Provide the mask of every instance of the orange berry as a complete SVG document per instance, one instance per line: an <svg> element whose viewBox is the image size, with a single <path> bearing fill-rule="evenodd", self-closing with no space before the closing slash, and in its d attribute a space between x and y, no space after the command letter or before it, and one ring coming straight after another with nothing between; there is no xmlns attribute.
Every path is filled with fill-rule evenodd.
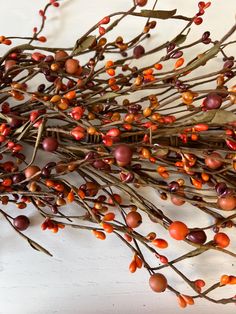
<svg viewBox="0 0 236 314"><path fill-rule="evenodd" d="M73 100L72 99L76 98L76 93L73 89L73 91L70 91L64 95L64 99L65 98L69 100Z"/></svg>
<svg viewBox="0 0 236 314"><path fill-rule="evenodd" d="M206 173L203 172L201 175L202 179L207 182L208 180L209 182L210 176L210 175Z"/></svg>
<svg viewBox="0 0 236 314"><path fill-rule="evenodd" d="M1 185L7 187L11 186L12 182L11 178L7 178L3 179L3 180L1 184L3 184Z"/></svg>
<svg viewBox="0 0 236 314"><path fill-rule="evenodd" d="M38 42L39 41L43 43L44 43L48 40L47 39L45 36L41 36L38 38Z"/></svg>
<svg viewBox="0 0 236 314"><path fill-rule="evenodd" d="M75 197L73 190L72 190L68 193L67 198L68 202L70 203L74 201Z"/></svg>
<svg viewBox="0 0 236 314"><path fill-rule="evenodd" d="M157 172L160 174L161 173L166 172L166 167L162 166L158 166L157 168Z"/></svg>
<svg viewBox="0 0 236 314"><path fill-rule="evenodd" d="M225 285L229 284L230 280L230 277L227 275L222 275L220 279L220 285L223 286L221 285Z"/></svg>
<svg viewBox="0 0 236 314"><path fill-rule="evenodd" d="M110 76L115 76L116 73L114 69L110 68L111 69L106 70L106 73Z"/></svg>
<svg viewBox="0 0 236 314"><path fill-rule="evenodd" d="M217 246L221 248L225 248L229 246L230 242L230 238L224 233L217 233L214 237L214 241Z"/></svg>
<svg viewBox="0 0 236 314"><path fill-rule="evenodd" d="M185 308L187 305L186 301L184 299L180 294L178 297L177 295L177 300L179 305L181 308Z"/></svg>
<svg viewBox="0 0 236 314"><path fill-rule="evenodd" d="M229 276L229 284L233 285L236 284L236 277L234 276Z"/></svg>
<svg viewBox="0 0 236 314"><path fill-rule="evenodd" d="M111 60L110 60L106 62L105 67L105 68L109 68L113 66L114 64L115 63Z"/></svg>
<svg viewBox="0 0 236 314"><path fill-rule="evenodd" d="M187 235L189 232L189 230L187 226L182 222L178 221L175 221L171 223L168 229L169 231L170 236L176 240L184 240Z"/></svg>
<svg viewBox="0 0 236 314"><path fill-rule="evenodd" d="M161 175L161 177L165 178L163 179L168 179L169 177L169 173L167 172L163 172L159 174Z"/></svg>
<svg viewBox="0 0 236 314"><path fill-rule="evenodd" d="M143 158L148 159L150 158L151 154L150 150L146 148L142 148L141 153Z"/></svg>
<svg viewBox="0 0 236 314"><path fill-rule="evenodd" d="M130 237L130 235L126 233L125 235L124 233L124 237L127 242L132 242L133 239L131 235Z"/></svg>
<svg viewBox="0 0 236 314"><path fill-rule="evenodd" d="M6 39L4 35L3 37L1 34L0 39L0 43L1 43Z"/></svg>
<svg viewBox="0 0 236 314"><path fill-rule="evenodd" d="M92 230L92 232L95 236L97 238L101 240L105 240L106 238L106 236L104 232L95 230Z"/></svg>
<svg viewBox="0 0 236 314"><path fill-rule="evenodd" d="M58 233L58 229L59 229L57 225L56 225L50 230L54 233Z"/></svg>
<svg viewBox="0 0 236 314"><path fill-rule="evenodd" d="M154 65L154 68L157 70L161 70L163 67L163 65L159 63L158 63Z"/></svg>
<svg viewBox="0 0 236 314"><path fill-rule="evenodd" d="M191 181L194 186L198 189L201 189L202 187L202 181L200 180L194 179L196 178L191 178Z"/></svg>
<svg viewBox="0 0 236 314"><path fill-rule="evenodd" d="M144 117L147 117L151 115L152 113L152 112L151 108L148 107L144 109L143 112Z"/></svg>
<svg viewBox="0 0 236 314"><path fill-rule="evenodd" d="M3 44L7 45L11 45L12 43L13 42L9 39L5 39L4 41L3 39Z"/></svg>
<svg viewBox="0 0 236 314"><path fill-rule="evenodd" d="M193 133L192 135L191 133L191 140L193 141L197 141L199 137L198 135Z"/></svg>
<svg viewBox="0 0 236 314"><path fill-rule="evenodd" d="M152 75L153 73L153 69L149 68L149 69L143 71L143 74L146 75Z"/></svg>
<svg viewBox="0 0 236 314"><path fill-rule="evenodd" d="M175 66L175 70L176 69L182 66L183 65L185 60L183 59L185 58L179 58L176 62L174 68Z"/></svg>
<svg viewBox="0 0 236 314"><path fill-rule="evenodd" d="M77 193L80 198L83 199L85 198L85 194L83 190L79 189Z"/></svg>
<svg viewBox="0 0 236 314"><path fill-rule="evenodd" d="M134 260L130 263L129 267L129 271L132 273L134 273L136 271L137 267L136 261Z"/></svg>
<svg viewBox="0 0 236 314"><path fill-rule="evenodd" d="M108 223L102 222L101 225L106 232L108 233L112 233L114 229L112 225Z"/></svg>
<svg viewBox="0 0 236 314"><path fill-rule="evenodd" d="M191 296L185 295L181 295L185 302L189 305L194 305L194 303L195 303L193 298Z"/></svg>
<svg viewBox="0 0 236 314"><path fill-rule="evenodd" d="M142 268L143 262L141 258L139 256L135 255L135 261L138 268Z"/></svg>
<svg viewBox="0 0 236 314"><path fill-rule="evenodd" d="M115 218L115 214L111 212L109 214L108 212L105 216L104 214L103 221L113 221Z"/></svg>
<svg viewBox="0 0 236 314"><path fill-rule="evenodd" d="M60 229L64 229L65 227L65 225L61 223L57 223L58 228Z"/></svg>
<svg viewBox="0 0 236 314"><path fill-rule="evenodd" d="M152 244L161 249L164 249L168 247L168 242L166 240L162 239L154 239L152 242Z"/></svg>

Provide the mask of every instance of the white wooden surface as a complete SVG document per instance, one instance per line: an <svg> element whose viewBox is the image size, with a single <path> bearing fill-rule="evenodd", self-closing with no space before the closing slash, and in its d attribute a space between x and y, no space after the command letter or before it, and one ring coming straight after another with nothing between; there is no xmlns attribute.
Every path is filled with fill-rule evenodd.
<svg viewBox="0 0 236 314"><path fill-rule="evenodd" d="M37 218L32 208L26 210L32 220L32 227L26 232L45 246L53 253L54 257L50 258L30 249L25 242L16 235L1 218L0 223L0 314L49 314L53 313L66 314L89 314L98 313L102 314L115 313L123 314L144 313L181 313L176 304L175 298L171 293L157 294L151 292L148 283L148 275L143 269L134 274L128 273L128 266L132 257L131 252L113 236L109 236L106 241L98 241L88 232L72 230L65 230L56 235L39 230ZM95 0L91 1L81 0L65 0L59 9L51 10L48 19L48 25L44 33L49 37L48 45L59 46L68 46L73 44L77 37L90 26L108 13L129 8L132 0ZM31 30L39 21L37 13L46 1L13 0L1 1L0 33L4 35L23 35L30 34ZM182 269L192 278L207 277L210 284L216 281L222 273L222 265L231 273L235 273L234 260L216 253L212 255L206 252L204 260L202 255L193 261L177 265ZM219 1L213 0L212 7L208 11L205 17L206 23L196 28L196 32L200 34L206 30L210 30L215 38L224 34L234 22L236 10L235 0ZM217 314L222 312L226 314L236 313L236 309L234 305L223 306L211 304L199 299L194 307L185 309L186 313L200 313ZM178 7L179 11L191 16L195 11L197 0L160 0L159 9L171 9ZM173 218L182 218L190 222L190 226L197 226L197 221L192 216L192 210L187 206L177 213L173 206L162 204L153 191L146 192L162 208L167 208ZM122 24L119 34L125 32L127 37L133 35L140 24L135 23L130 18L130 22ZM182 282L170 272L165 271L170 281L186 289ZM161 32L164 22L160 22L160 32L153 40L159 43L165 38L166 33ZM176 243L171 241L167 256L172 257L176 256ZM176 22L168 23L168 33L177 33L178 27ZM19 211L9 205L9 211L14 215L18 215ZM187 248L180 244L179 251L184 252ZM204 216L200 223L210 223ZM158 234L162 235L162 231L156 227ZM236 249L235 245L231 245L231 249ZM227 288L223 289L227 296ZM152 225L148 223L149 231Z"/></svg>

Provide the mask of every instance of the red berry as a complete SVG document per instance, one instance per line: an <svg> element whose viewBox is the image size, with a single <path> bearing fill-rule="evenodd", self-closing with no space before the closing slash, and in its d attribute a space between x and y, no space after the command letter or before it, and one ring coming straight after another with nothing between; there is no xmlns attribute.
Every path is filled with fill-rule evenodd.
<svg viewBox="0 0 236 314"><path fill-rule="evenodd" d="M200 25L203 21L204 20L200 17L195 17L194 20L194 22L196 25Z"/></svg>
<svg viewBox="0 0 236 314"><path fill-rule="evenodd" d="M146 5L148 1L149 0L135 0L135 4L138 6L142 7Z"/></svg>

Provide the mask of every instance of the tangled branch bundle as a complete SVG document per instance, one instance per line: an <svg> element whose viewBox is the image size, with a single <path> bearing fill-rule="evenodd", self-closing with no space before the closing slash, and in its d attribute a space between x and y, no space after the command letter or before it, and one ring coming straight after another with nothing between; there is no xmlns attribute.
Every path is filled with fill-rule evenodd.
<svg viewBox="0 0 236 314"><path fill-rule="evenodd" d="M201 255L210 250L236 258L236 254L228 248L232 244L226 230L235 227L236 193L235 173L236 169L236 106L235 58L227 54L226 48L236 43L231 37L235 34L236 24L221 38L211 38L210 31L205 31L200 38L186 44L189 32L203 22L203 16L212 3L199 2L194 16L189 17L179 14L175 9L167 11L159 10L157 0L151 10L144 9L148 0L135 0L128 11L114 13L104 17L76 41L71 48L55 48L43 46L47 39L43 35L48 10L52 7L59 8L60 0L51 0L40 12L41 26L33 29L33 35L28 37L0 36L0 43L11 47L0 59L0 121L0 157L0 198L2 205L1 214L14 230L35 249L51 255L49 251L23 233L31 225L27 215L12 216L9 208L15 206L22 210L31 203L42 219L41 229L58 233L70 228L87 229L101 241L113 234L132 251L133 257L129 267L131 274L143 266L148 272L150 288L155 292L169 290L174 293L181 308L194 304L196 299L203 298L215 303L235 303L235 296L218 299L212 296L215 289L219 289L223 286L236 284L236 276L222 269L222 276L212 285L204 288L208 278L188 278L178 267L178 262ZM190 204L193 217L207 214L209 225L190 228L187 221L172 220L159 205L168 199L177 212L183 204ZM149 50L144 46L151 34L158 33L158 20L180 19L185 24L176 37L170 38ZM121 36L108 40L107 35L125 19L131 16L144 23L135 37L128 41ZM172 260L168 260L168 242L170 238L188 243L189 251ZM171 272L176 273L192 291L187 295L171 284ZM155 205L143 196L142 187L149 187L159 193L159 201ZM36 162L40 150L46 151L44 156L55 154L55 162L45 162L42 168ZM144 217L155 223L154 229L147 234L138 231ZM218 60L214 72L209 71L208 65L216 56ZM76 210L75 215L68 214L68 205L74 203ZM158 237L158 229L167 229L166 239ZM199 54L192 56L191 49L199 46ZM170 268L170 278L162 273L163 268ZM156 263L151 265L148 259L149 254L155 257ZM145 59L145 66L139 66L134 62ZM199 75L197 69L204 67L204 75ZM23 44L13 45L15 39L22 40ZM73 174L79 184L74 183Z"/></svg>

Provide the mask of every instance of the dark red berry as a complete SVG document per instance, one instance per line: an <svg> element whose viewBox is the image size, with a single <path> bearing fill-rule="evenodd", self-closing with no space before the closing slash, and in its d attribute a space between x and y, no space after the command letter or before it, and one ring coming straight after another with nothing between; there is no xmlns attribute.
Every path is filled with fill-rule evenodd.
<svg viewBox="0 0 236 314"><path fill-rule="evenodd" d="M52 152L56 151L58 147L58 142L56 138L52 137L47 137L49 138L45 138L42 143L43 148L45 151Z"/></svg>
<svg viewBox="0 0 236 314"><path fill-rule="evenodd" d="M139 45L135 47L133 51L133 54L136 59L138 59L142 57L145 53L145 50L143 46Z"/></svg>
<svg viewBox="0 0 236 314"><path fill-rule="evenodd" d="M213 93L209 93L204 102L205 108L209 110L213 109L217 109L220 108L220 107L222 103L222 97L216 93L212 92Z"/></svg>
<svg viewBox="0 0 236 314"><path fill-rule="evenodd" d="M192 231L187 235L187 239L192 242L194 243L201 244L205 243L207 238L206 233L202 230L194 230L196 231Z"/></svg>
<svg viewBox="0 0 236 314"><path fill-rule="evenodd" d="M30 221L27 216L22 215L20 215L16 217L13 220L13 224L15 228L21 231L23 231L27 229L29 227Z"/></svg>

